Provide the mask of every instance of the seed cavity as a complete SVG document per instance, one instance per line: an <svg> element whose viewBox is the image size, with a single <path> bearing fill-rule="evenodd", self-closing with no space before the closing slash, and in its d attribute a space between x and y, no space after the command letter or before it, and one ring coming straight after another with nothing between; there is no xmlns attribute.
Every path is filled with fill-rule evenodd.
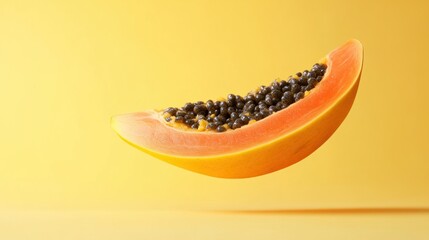
<svg viewBox="0 0 429 240"><path fill-rule="evenodd" d="M326 64L317 63L309 70L305 70L289 76L288 80L275 80L268 86L260 86L255 90L250 92L244 97L234 94L228 94L226 98L218 98L217 100L199 101L194 103L188 102L182 108L170 107L163 110L162 117L168 125L185 129L191 129L197 131L212 131L221 133L226 131L233 130L252 124L282 110L308 96L323 78L327 68Z"/></svg>

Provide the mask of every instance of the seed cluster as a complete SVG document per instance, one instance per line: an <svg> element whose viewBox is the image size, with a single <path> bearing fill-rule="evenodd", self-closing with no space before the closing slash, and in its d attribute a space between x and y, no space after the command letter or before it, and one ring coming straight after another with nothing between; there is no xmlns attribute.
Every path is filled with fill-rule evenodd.
<svg viewBox="0 0 429 240"><path fill-rule="evenodd" d="M164 117L167 122L172 122L184 124L188 127L201 131L212 130L219 132L223 132L229 129L236 129L251 123L265 118L272 114L285 108L301 99L323 79L327 66L323 64L316 63L310 71L306 70L295 74L295 76L290 76L288 80L275 81L268 86L261 86L255 91L249 93L243 97L239 95L229 94L226 99L219 101L209 100L205 102L200 101L193 103L186 103L183 107L179 108L171 107L164 110Z"/></svg>

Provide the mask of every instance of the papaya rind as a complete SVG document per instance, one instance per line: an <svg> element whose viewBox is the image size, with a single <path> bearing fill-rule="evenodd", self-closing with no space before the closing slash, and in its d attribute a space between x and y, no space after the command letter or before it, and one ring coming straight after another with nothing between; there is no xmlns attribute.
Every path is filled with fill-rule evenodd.
<svg viewBox="0 0 429 240"><path fill-rule="evenodd" d="M245 178L258 176L279 170L289 166L303 159L309 155L322 145L335 131L343 121L349 112L354 101L359 85L363 61L363 47L359 41L352 39L343 45L351 45L356 48L355 57L357 66L353 71L351 83L335 101L321 113L293 131L279 137L268 142L261 143L256 146L235 152L231 153L203 156L181 156L159 152L139 145L134 143L121 134L120 123L120 117L112 117L112 126L122 139L133 146L157 158L182 168L214 177L229 178ZM325 58L328 65L328 75L331 68L331 55L335 50Z"/></svg>

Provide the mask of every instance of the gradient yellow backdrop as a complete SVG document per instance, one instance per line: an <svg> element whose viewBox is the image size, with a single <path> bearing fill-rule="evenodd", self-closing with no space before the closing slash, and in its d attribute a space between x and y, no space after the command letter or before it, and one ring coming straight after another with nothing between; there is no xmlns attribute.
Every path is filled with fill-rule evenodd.
<svg viewBox="0 0 429 240"><path fill-rule="evenodd" d="M429 42L429 5L422 1L211 1L10 1L0 0L0 128L0 211L115 210L140 211L158 209L245 209L338 208L363 207L429 207L429 110L426 90L429 86L428 70ZM110 117L114 114L181 105L186 102L219 97L231 93L243 94L257 86L309 67L330 51L350 38L361 39L365 49L364 68L356 101L348 117L330 140L305 160L284 170L256 178L236 180L217 179L186 171L157 160L131 147L119 139L109 126Z"/></svg>

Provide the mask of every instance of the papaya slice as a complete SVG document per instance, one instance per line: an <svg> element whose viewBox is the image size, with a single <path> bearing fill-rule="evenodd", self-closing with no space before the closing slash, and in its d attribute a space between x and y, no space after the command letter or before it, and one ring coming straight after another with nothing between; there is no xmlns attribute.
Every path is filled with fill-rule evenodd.
<svg viewBox="0 0 429 240"><path fill-rule="evenodd" d="M363 62L363 48L361 43L357 40L352 39L328 54L321 62L327 66L323 80L314 88L310 94L294 104L263 119L241 128L220 133L207 131L201 132L172 127L168 125L160 111L151 110L114 116L111 120L112 127L121 138L133 146L157 158L179 167L210 176L225 178L242 178L253 177L273 172L289 166L303 159L320 147L336 130L346 117L354 101L358 88Z"/></svg>

